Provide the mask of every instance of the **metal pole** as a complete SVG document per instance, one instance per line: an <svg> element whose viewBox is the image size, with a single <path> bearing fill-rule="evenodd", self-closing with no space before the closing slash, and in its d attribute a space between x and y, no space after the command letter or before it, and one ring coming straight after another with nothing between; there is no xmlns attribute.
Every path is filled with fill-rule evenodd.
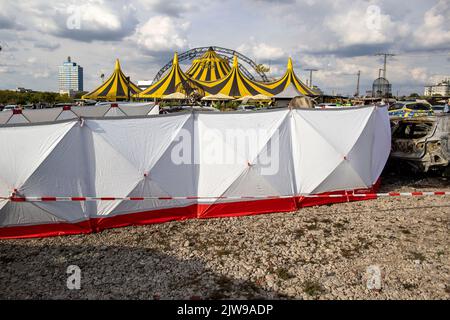
<svg viewBox="0 0 450 320"><path fill-rule="evenodd" d="M128 76L126 77L127 83L127 91L128 101L130 101L130 77Z"/></svg>
<svg viewBox="0 0 450 320"><path fill-rule="evenodd" d="M357 74L357 82L356 95L358 98L359 94L360 80L360 76L361 72L360 69Z"/></svg>

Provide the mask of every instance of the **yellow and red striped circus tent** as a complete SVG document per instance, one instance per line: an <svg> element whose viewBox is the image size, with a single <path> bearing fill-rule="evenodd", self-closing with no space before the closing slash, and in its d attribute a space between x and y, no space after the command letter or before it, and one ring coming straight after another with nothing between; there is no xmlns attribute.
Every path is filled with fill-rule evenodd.
<svg viewBox="0 0 450 320"><path fill-rule="evenodd" d="M116 59L114 71L112 75L101 85L88 94L82 96L83 99L89 99L102 100L113 101L124 100L128 99L138 92L142 91L130 80L128 84L127 78L121 69L119 59ZM129 91L127 90L129 85Z"/></svg>
<svg viewBox="0 0 450 320"><path fill-rule="evenodd" d="M272 82L266 83L254 81L245 77L239 69L237 57L233 57L233 65L231 70L225 78L210 82L197 80L197 82L204 90L208 94L216 94L220 93L237 98L245 96L254 96L258 94L273 96L282 92L292 84L302 95L313 96L317 94L302 82L295 74L291 58L289 58L286 73L279 79Z"/></svg>
<svg viewBox="0 0 450 320"><path fill-rule="evenodd" d="M194 80L207 81L214 81L219 80L223 78L230 72L231 68L227 60L216 53L213 49L214 48L210 48L198 59L193 60L191 67L185 72L187 76Z"/></svg>
<svg viewBox="0 0 450 320"><path fill-rule="evenodd" d="M179 84L185 83L191 81L187 75L182 71L179 65L177 52L175 53L170 71L161 79L143 91L133 96L136 98L161 98L164 96L177 92L181 92L183 86Z"/></svg>

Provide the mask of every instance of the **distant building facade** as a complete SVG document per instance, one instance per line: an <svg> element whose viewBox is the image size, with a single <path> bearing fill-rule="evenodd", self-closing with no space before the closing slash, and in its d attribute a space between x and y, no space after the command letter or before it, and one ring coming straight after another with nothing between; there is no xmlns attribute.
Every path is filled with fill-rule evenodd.
<svg viewBox="0 0 450 320"><path fill-rule="evenodd" d="M83 68L76 63L71 61L70 55L65 62L59 67L59 90L60 94L67 94L71 96L78 92L83 92Z"/></svg>
<svg viewBox="0 0 450 320"><path fill-rule="evenodd" d="M424 96L441 96L446 97L450 96L450 78L448 78L434 85L430 85L426 86L425 85Z"/></svg>

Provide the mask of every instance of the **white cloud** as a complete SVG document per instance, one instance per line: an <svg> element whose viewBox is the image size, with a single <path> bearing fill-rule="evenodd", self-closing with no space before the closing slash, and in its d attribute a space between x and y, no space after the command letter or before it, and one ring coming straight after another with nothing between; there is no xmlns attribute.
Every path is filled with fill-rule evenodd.
<svg viewBox="0 0 450 320"><path fill-rule="evenodd" d="M450 9L450 2L445 0L441 0L434 6L425 12L423 18L423 24L414 32L415 44L420 47L443 47L450 48L450 29L449 25Z"/></svg>
<svg viewBox="0 0 450 320"><path fill-rule="evenodd" d="M188 42L186 34L190 24L187 22L168 16L161 15L159 16L155 16L147 20L145 23L138 27L136 33L131 38L140 48L149 53L164 52L170 52L183 50L188 47Z"/></svg>
<svg viewBox="0 0 450 320"><path fill-rule="evenodd" d="M244 54L259 61L279 60L283 58L287 58L287 54L280 48L263 43L257 43L252 38L249 42L241 45L236 49L238 52L242 52Z"/></svg>
<svg viewBox="0 0 450 320"><path fill-rule="evenodd" d="M408 26L399 22L393 22L390 15L383 12L381 7L374 5L361 5L342 13L338 13L326 19L323 25L331 32L337 36L336 42L341 46L367 45L393 43L400 37L405 36L409 31Z"/></svg>

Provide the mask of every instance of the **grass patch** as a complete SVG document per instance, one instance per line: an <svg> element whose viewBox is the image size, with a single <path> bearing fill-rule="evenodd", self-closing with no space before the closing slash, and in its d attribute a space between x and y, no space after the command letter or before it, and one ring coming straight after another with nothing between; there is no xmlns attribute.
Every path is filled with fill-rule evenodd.
<svg viewBox="0 0 450 320"><path fill-rule="evenodd" d="M317 224L313 223L315 224L308 225L307 224L306 229L310 231L314 230L317 230L318 226L317 228Z"/></svg>
<svg viewBox="0 0 450 320"><path fill-rule="evenodd" d="M345 228L344 224L340 223L341 222L337 222L333 224L333 227L337 229L345 229Z"/></svg>
<svg viewBox="0 0 450 320"><path fill-rule="evenodd" d="M295 276L288 272L288 270L284 268L280 268L275 271L275 272L278 277L283 280L287 280L293 278Z"/></svg>
<svg viewBox="0 0 450 320"><path fill-rule="evenodd" d="M310 296L318 296L326 291L324 289L322 286L318 281L312 280L307 280L309 281L305 281L302 285L303 292L304 292Z"/></svg>
<svg viewBox="0 0 450 320"><path fill-rule="evenodd" d="M218 250L216 253L219 257L228 255L232 254L232 251L231 250L221 249L223 250Z"/></svg>
<svg viewBox="0 0 450 320"><path fill-rule="evenodd" d="M417 284L407 283L402 283L403 288L406 290L413 290L418 288L418 285Z"/></svg>
<svg viewBox="0 0 450 320"><path fill-rule="evenodd" d="M413 260L418 260L422 262L426 260L426 258L422 253L413 251L410 251L409 254L410 254L410 258Z"/></svg>
<svg viewBox="0 0 450 320"><path fill-rule="evenodd" d="M300 239L305 235L305 231L302 229L296 229L295 231L294 229L294 234L296 239Z"/></svg>

